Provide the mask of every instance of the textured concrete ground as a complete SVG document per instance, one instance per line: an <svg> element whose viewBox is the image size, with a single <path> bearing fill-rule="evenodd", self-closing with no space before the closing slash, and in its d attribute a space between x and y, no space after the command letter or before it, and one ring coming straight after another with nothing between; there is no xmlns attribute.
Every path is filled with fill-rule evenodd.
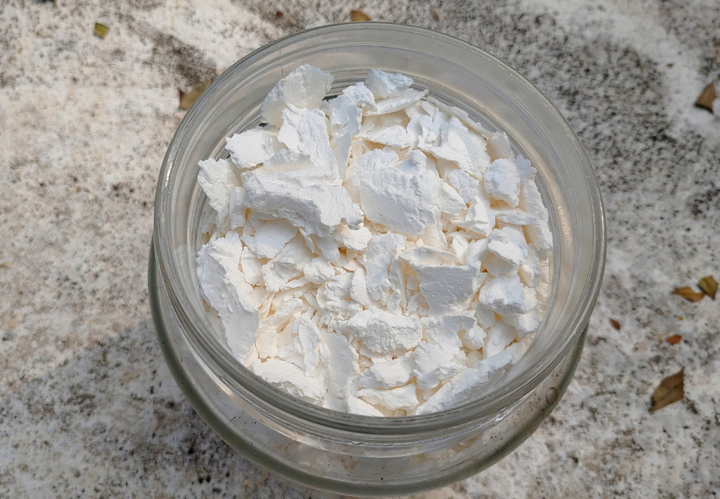
<svg viewBox="0 0 720 499"><path fill-rule="evenodd" d="M582 140L597 171L607 208L608 266L585 351L575 378L558 408L529 440L496 466L461 483L419 496L426 499L599 497L716 498L720 493L720 313L718 301L687 302L670 292L711 273L720 279L720 119L692 104L707 83L720 77L720 4L715 0L569 0L559 4L551 0L417 1L240 0L94 0L2 0L0 12L0 497L329 497L325 494L299 490L239 457L210 430L185 401L164 364L151 324L145 277L156 178L164 151L184 113L177 108L177 87L187 89L218 74L249 51L283 35L311 26L347 20L351 8L361 8L375 19L422 25L463 38L502 58L534 82L566 116ZM650 395L661 379L685 367L686 399L652 414L648 411ZM105 40L92 35L96 20L111 27ZM673 347L664 340L675 333L684 339ZM610 327L610 317L622 323L620 331Z"/></svg>

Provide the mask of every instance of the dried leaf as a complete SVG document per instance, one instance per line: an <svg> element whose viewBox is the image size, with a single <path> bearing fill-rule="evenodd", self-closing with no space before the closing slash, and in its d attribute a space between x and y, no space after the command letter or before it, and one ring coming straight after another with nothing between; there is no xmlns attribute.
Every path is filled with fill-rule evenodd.
<svg viewBox="0 0 720 499"><path fill-rule="evenodd" d="M181 90L179 90L179 94L180 102L179 107L184 110L189 109L194 103L197 99L207 88L211 82L209 81L205 81L189 93L185 93Z"/></svg>
<svg viewBox="0 0 720 499"><path fill-rule="evenodd" d="M706 276L699 281L698 285L702 290L706 294L714 300L718 289L718 284L712 276Z"/></svg>
<svg viewBox="0 0 720 499"><path fill-rule="evenodd" d="M109 31L109 27L99 23L95 23L94 34L100 38L102 39L105 38Z"/></svg>
<svg viewBox="0 0 720 499"><path fill-rule="evenodd" d="M656 411L666 406L683 399L684 395L684 367L681 371L671 376L664 378L652 396L652 404L649 411L653 412Z"/></svg>
<svg viewBox="0 0 720 499"><path fill-rule="evenodd" d="M282 12L279 10L277 10L275 14L275 18L277 19L281 19L283 16L283 12Z"/></svg>
<svg viewBox="0 0 720 499"><path fill-rule="evenodd" d="M705 295L704 293L695 291L689 287L685 287L681 288L677 288L673 290L673 293L681 296L689 301L696 302L702 299Z"/></svg>
<svg viewBox="0 0 720 499"><path fill-rule="evenodd" d="M618 321L614 319L610 319L610 322L614 329L619 330L621 329L621 325Z"/></svg>
<svg viewBox="0 0 720 499"><path fill-rule="evenodd" d="M438 10L436 8L432 7L430 10L433 17L436 21L439 21L440 19L440 14Z"/></svg>
<svg viewBox="0 0 720 499"><path fill-rule="evenodd" d="M677 334L667 338L666 340L669 344L674 345L678 343L682 340L682 336Z"/></svg>
<svg viewBox="0 0 720 499"><path fill-rule="evenodd" d="M351 13L351 20L355 22L359 22L372 21L371 17L367 15L367 14L360 10L352 10Z"/></svg>
<svg viewBox="0 0 720 499"><path fill-rule="evenodd" d="M696 106L705 108L711 111L713 110L713 102L717 96L714 82L711 82L704 90L698 98L695 104Z"/></svg>

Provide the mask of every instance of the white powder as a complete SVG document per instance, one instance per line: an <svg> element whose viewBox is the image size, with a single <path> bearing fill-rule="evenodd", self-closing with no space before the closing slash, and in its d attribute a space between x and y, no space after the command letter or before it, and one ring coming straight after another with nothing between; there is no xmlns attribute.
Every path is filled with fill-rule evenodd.
<svg viewBox="0 0 720 499"><path fill-rule="evenodd" d="M330 409L375 416L424 414L448 409L463 402L518 360L542 320L547 294L548 259L553 244L546 210L534 180L535 170L523 156L513 157L506 134L488 132L463 112L426 97L427 91L412 89L412 78L373 69L365 81L344 89L340 97L324 100L334 78L318 69L304 64L278 83L261 106L266 125L231 136L226 142L230 160L201 160L198 180L215 214L197 257L199 285L208 305L218 313L229 349L255 374L292 395Z"/></svg>

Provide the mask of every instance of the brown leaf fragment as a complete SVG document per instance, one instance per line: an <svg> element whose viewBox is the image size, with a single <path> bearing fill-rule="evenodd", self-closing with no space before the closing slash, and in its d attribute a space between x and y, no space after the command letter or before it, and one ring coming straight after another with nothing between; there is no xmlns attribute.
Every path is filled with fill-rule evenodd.
<svg viewBox="0 0 720 499"><path fill-rule="evenodd" d="M683 337L680 335L676 334L669 337L666 340L669 344L674 345L678 343L682 340Z"/></svg>
<svg viewBox="0 0 720 499"><path fill-rule="evenodd" d="M649 411L653 412L656 411L666 406L683 399L684 397L684 368L677 373L663 379L658 387L652 395L652 404Z"/></svg>
<svg viewBox="0 0 720 499"><path fill-rule="evenodd" d="M352 10L351 13L351 20L355 22L359 22L372 21L371 17L367 15L367 14L360 10Z"/></svg>
<svg viewBox="0 0 720 499"><path fill-rule="evenodd" d="M696 302L702 299L706 295L701 292L697 292L689 287L683 287L681 288L677 288L673 290L673 293L679 295L688 300L692 302Z"/></svg>
<svg viewBox="0 0 720 499"><path fill-rule="evenodd" d="M189 109L194 103L197 99L207 88L211 82L206 80L197 87L190 92L186 93L179 89L179 96L180 102L179 107L184 110Z"/></svg>
<svg viewBox="0 0 720 499"><path fill-rule="evenodd" d="M713 108L713 102L717 96L714 82L711 82L704 90L698 98L695 104L696 106L706 108L712 112Z"/></svg>
<svg viewBox="0 0 720 499"><path fill-rule="evenodd" d="M430 10L433 18L434 18L435 21L439 21L440 19L440 14L438 10L436 8L432 7Z"/></svg>
<svg viewBox="0 0 720 499"><path fill-rule="evenodd" d="M275 14L275 18L277 19L281 19L283 16L284 15L282 11L278 10L277 10Z"/></svg>
<svg viewBox="0 0 720 499"><path fill-rule="evenodd" d="M706 294L712 299L714 300L718 289L718 284L715 280L713 276L706 276L699 281L698 285L702 290Z"/></svg>
<svg viewBox="0 0 720 499"><path fill-rule="evenodd" d="M621 329L621 325L620 322L614 319L610 319L610 322L613 328L617 329L615 330L619 330Z"/></svg>
<svg viewBox="0 0 720 499"><path fill-rule="evenodd" d="M109 31L109 27L99 23L95 23L94 32L95 35L102 39L104 39L108 33Z"/></svg>

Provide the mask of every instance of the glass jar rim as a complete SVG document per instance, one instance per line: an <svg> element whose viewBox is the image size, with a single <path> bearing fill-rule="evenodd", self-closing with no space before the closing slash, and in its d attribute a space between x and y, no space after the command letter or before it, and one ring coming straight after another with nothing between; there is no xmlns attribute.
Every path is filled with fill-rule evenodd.
<svg viewBox="0 0 720 499"><path fill-rule="evenodd" d="M534 85L499 59L460 39L424 28L392 23L369 22L328 25L289 35L256 50L234 64L215 80L184 117L169 146L162 165L156 193L154 227L155 257L172 306L194 342L206 353L211 363L222 371L223 376L245 389L258 402L291 418L322 427L363 434L388 435L430 433L471 422L495 417L527 394L556 367L586 326L598 295L605 263L605 223L601 196L595 173L579 140L564 117ZM566 140L577 154L575 159L587 182L592 220L593 255L582 290L582 295L553 344L547 349L549 354L540 361L514 376L510 384L501 380L477 398L449 410L425 415L384 418L347 414L316 406L291 396L255 376L218 341L201 330L207 319L196 312L190 296L176 278L177 270L168 234L169 226L167 217L172 181L177 178L176 159L182 143L189 135L195 122L202 116L207 104L232 78L270 54L287 49L295 44L341 31L363 32L371 44L373 30L401 32L410 39L428 37L451 44L485 59L513 78L522 89L543 105L548 114L566 133L557 140Z"/></svg>

